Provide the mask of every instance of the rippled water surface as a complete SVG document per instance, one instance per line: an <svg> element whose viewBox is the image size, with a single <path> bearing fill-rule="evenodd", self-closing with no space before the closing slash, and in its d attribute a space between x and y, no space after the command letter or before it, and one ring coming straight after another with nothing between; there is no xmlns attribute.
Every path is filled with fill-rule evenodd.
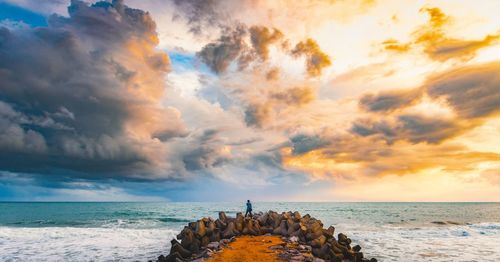
<svg viewBox="0 0 500 262"><path fill-rule="evenodd" d="M39 261L100 261L133 260L145 261L156 257L161 253L168 253L169 241L188 222L204 216L217 217L217 213L222 210L233 216L244 209L244 203L0 203L0 261L25 261L35 258ZM326 227L333 224L339 232L344 232L363 247L364 253L370 257L375 257L382 261L500 261L500 203L304 203L257 203L253 204L255 212L271 210L280 211L297 210L303 214L307 213L322 220Z"/></svg>

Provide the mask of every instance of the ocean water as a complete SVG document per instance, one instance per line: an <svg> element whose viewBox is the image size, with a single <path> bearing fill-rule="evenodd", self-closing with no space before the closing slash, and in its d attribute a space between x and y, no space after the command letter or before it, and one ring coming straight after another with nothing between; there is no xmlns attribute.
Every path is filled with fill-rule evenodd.
<svg viewBox="0 0 500 262"><path fill-rule="evenodd" d="M145 261L155 259L158 255L168 253L170 240L189 222L205 216L217 217L218 211L223 211L232 216L245 209L243 203L28 203L0 202L0 261ZM334 225L337 233L344 232L356 243L361 245L366 256L376 258L380 261L500 261L500 203L298 203L263 203L255 202L254 211L274 210L279 212L291 210L309 214L321 220L325 226Z"/></svg>

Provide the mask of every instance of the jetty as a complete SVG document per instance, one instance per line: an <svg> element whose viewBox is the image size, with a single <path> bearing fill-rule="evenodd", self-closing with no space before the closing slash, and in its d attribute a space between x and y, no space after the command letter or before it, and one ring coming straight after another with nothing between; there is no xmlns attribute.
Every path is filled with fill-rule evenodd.
<svg viewBox="0 0 500 262"><path fill-rule="evenodd" d="M330 226L326 229L321 221L307 214L302 216L298 211L281 212L269 211L256 213L251 217L244 217L242 213L237 213L235 217L229 217L223 212L219 212L217 219L206 217L190 223L171 241L171 248L168 255L159 255L157 262L200 261L222 262L227 261L291 261L295 262L304 261L319 262L323 261L342 262L377 262L375 258L365 258L360 245L354 245L349 237L345 234L339 232L335 237L335 226Z"/></svg>

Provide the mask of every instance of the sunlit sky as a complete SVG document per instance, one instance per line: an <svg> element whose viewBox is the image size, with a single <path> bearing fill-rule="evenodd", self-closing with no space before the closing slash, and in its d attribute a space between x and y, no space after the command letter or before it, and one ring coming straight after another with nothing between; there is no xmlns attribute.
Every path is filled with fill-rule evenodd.
<svg viewBox="0 0 500 262"><path fill-rule="evenodd" d="M312 0L296 1L230 0L72 1L0 0L0 200L41 201L238 201L249 199L260 201L500 201L500 1L369 1Z"/></svg>

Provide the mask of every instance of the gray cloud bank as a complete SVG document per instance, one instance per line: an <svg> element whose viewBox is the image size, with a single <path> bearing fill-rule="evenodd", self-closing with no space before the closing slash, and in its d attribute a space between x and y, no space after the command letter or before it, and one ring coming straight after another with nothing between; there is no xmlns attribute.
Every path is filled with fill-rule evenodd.
<svg viewBox="0 0 500 262"><path fill-rule="evenodd" d="M179 112L174 108L161 106L161 100L165 87L164 78L170 69L170 61L166 54L155 49L158 42L155 23L147 12L127 7L122 1L100 2L90 5L80 1L72 1L68 9L69 17L53 15L49 17L47 27L12 29L0 28L0 168L7 171L49 174L55 172L64 172L87 178L100 178L109 176L132 179L177 178L187 171L202 168L216 161L207 160L207 154L216 159L208 144L201 150L189 147L190 143L200 143L196 135L190 135L182 120ZM182 153L173 152L179 148L180 140L187 144L186 148Z"/></svg>

